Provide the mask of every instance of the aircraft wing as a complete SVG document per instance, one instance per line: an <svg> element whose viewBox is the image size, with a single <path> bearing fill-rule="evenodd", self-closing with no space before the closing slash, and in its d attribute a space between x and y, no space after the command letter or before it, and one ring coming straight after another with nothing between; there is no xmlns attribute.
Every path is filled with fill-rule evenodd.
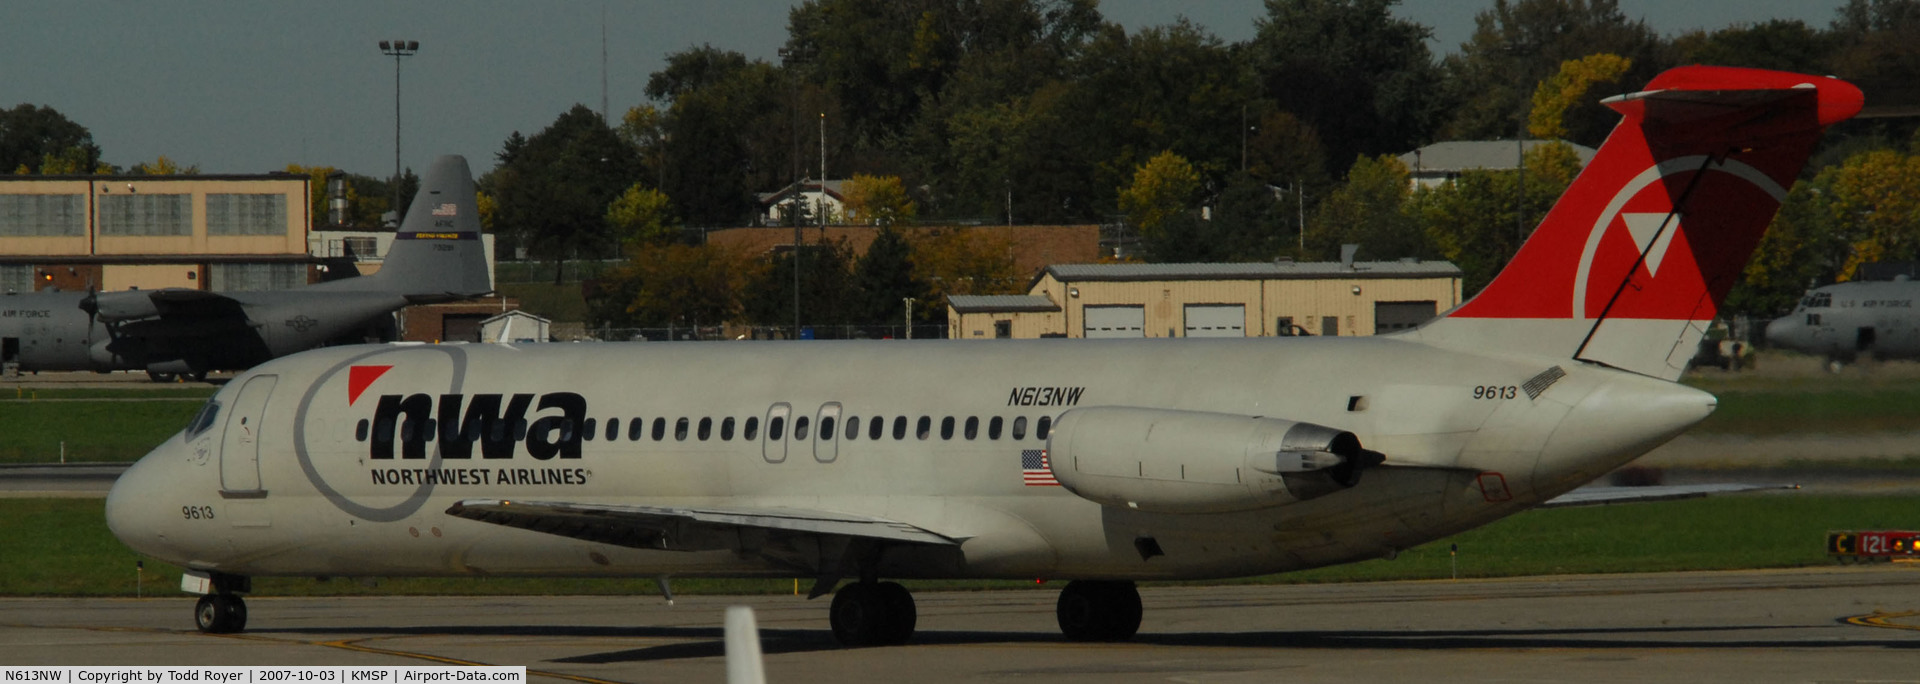
<svg viewBox="0 0 1920 684"><path fill-rule="evenodd" d="M225 295L213 292L175 288L151 291L149 295L161 315L172 316L243 316L240 303Z"/></svg>
<svg viewBox="0 0 1920 684"><path fill-rule="evenodd" d="M734 546L742 533L761 533L769 537L822 536L885 542L956 547L962 541L904 523L877 518L813 510L770 509L690 508L487 499L470 499L457 502L446 511L452 516L590 541L637 548L675 550L704 550Z"/></svg>
<svg viewBox="0 0 1920 684"><path fill-rule="evenodd" d="M112 323L162 317L238 317L243 320L244 314L238 301L219 293L179 288L169 288L159 290L94 293L81 302L81 308L95 314L101 321Z"/></svg>
<svg viewBox="0 0 1920 684"><path fill-rule="evenodd" d="M1721 484L1640 486L1592 486L1582 487L1540 504L1534 508L1552 508L1661 501L1704 497L1708 495L1774 489L1798 489L1799 485L1769 485L1727 483Z"/></svg>

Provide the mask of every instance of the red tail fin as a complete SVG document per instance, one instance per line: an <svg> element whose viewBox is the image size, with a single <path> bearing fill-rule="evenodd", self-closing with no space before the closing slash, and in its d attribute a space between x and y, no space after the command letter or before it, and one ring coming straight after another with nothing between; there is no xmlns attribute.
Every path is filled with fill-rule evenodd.
<svg viewBox="0 0 1920 684"><path fill-rule="evenodd" d="M1604 101L1625 117L1507 267L1477 296L1419 332L1424 341L1547 356L1572 357L1659 377L1677 378L1745 265L1824 127L1855 115L1864 101L1859 89L1832 78L1726 67L1685 67L1662 73L1643 91Z"/></svg>

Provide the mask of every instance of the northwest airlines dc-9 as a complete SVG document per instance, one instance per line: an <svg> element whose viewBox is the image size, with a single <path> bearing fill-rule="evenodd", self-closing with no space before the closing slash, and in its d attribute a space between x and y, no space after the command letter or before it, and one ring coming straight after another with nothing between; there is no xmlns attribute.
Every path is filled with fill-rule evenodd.
<svg viewBox="0 0 1920 684"><path fill-rule="evenodd" d="M1070 640L1122 640L1136 633L1143 615L1134 581L1252 576L1378 558L1553 501L1676 436L1714 411L1714 396L1674 383L1825 127L1859 112L1862 92L1833 78L1720 67L1685 67L1661 74L1643 90L1604 101L1625 118L1506 268L1475 298L1417 329L1366 338L775 342L561 345L385 345L326 348L272 361L231 380L184 429L126 471L106 500L111 530L136 551L183 566L201 630L237 632L248 619L242 594L255 576L475 576L804 577L826 596L833 636L850 646L905 643L917 624L913 599L899 578L1062 579L1057 615ZM463 165L438 163L423 186L470 212L474 191Z"/></svg>

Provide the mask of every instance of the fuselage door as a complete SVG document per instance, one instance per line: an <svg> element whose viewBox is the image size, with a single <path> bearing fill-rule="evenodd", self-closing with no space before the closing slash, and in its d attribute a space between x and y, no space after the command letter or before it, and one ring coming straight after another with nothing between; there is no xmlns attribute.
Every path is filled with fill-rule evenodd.
<svg viewBox="0 0 1920 684"><path fill-rule="evenodd" d="M790 427L791 405L783 402L772 405L767 413L763 444L763 458L770 463L780 463L785 461L787 456L787 432Z"/></svg>
<svg viewBox="0 0 1920 684"><path fill-rule="evenodd" d="M837 458L842 406L839 402L829 402L821 406L818 412L816 438L813 442L814 458L821 463L833 463Z"/></svg>
<svg viewBox="0 0 1920 684"><path fill-rule="evenodd" d="M268 493L263 489L259 469L259 454L264 416L272 390L277 382L276 375L259 375L248 379L229 409L221 439L220 453L222 498L263 498Z"/></svg>

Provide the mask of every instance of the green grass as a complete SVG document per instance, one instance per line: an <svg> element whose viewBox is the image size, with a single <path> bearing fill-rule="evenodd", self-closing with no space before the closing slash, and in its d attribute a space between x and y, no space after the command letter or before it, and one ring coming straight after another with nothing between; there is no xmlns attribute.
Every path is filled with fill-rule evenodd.
<svg viewBox="0 0 1920 684"><path fill-rule="evenodd" d="M41 387L35 388L16 386L0 392L0 402L13 401L111 399L156 399L163 400L200 401L215 394L220 388L208 385L166 384L137 384L124 387L101 388L97 387Z"/></svg>
<svg viewBox="0 0 1920 684"><path fill-rule="evenodd" d="M1533 511L1401 553L1398 558L1239 580L1234 582L1297 583L1449 578L1449 545L1458 543L1460 577L1795 567L1831 563L1822 550L1826 531L1837 529L1904 529L1914 527L1920 497L1846 497L1781 494L1720 497L1689 501ZM105 526L101 500L0 498L0 541L8 570L0 575L0 595L133 595L137 556L112 537ZM383 581L373 587L338 579L322 582L309 578L257 578L256 595L580 594L647 595L657 591L651 579L404 578ZM681 579L674 582L676 592L688 594L778 594L794 591L793 579L719 580ZM1033 581L926 581L907 583L919 590L1013 589L1034 587ZM148 561L145 571L148 593L172 592L179 579L179 568Z"/></svg>
<svg viewBox="0 0 1920 684"><path fill-rule="evenodd" d="M1699 432L1762 435L1801 433L1829 434L1920 431L1920 387L1883 386L1863 388L1830 388L1818 386L1799 390L1762 388L1726 390L1716 393L1720 401L1716 412L1694 429Z"/></svg>
<svg viewBox="0 0 1920 684"><path fill-rule="evenodd" d="M200 400L131 401L16 401L0 401L0 463L50 463L59 461L63 441L67 462L94 461L125 462L135 460L181 429L200 407Z"/></svg>

